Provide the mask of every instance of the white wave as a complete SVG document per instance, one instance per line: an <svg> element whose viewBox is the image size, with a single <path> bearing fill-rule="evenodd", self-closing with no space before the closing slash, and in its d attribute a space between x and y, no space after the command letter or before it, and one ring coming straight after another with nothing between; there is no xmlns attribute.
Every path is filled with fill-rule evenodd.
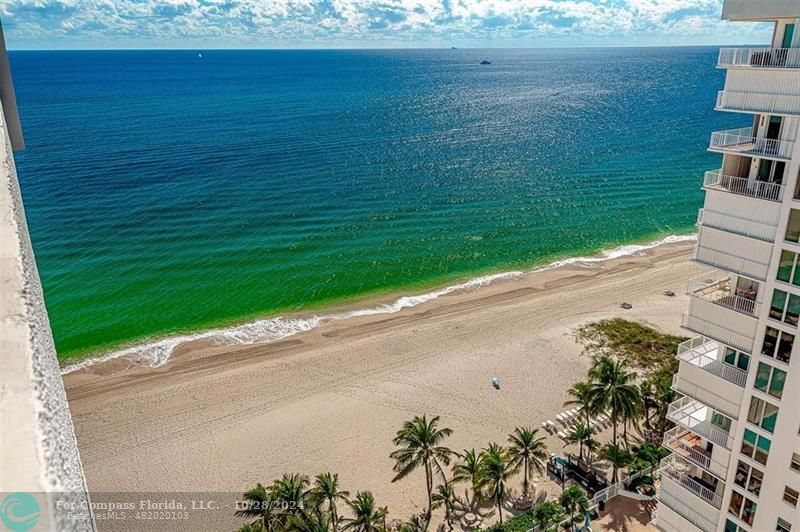
<svg viewBox="0 0 800 532"><path fill-rule="evenodd" d="M135 345L64 367L61 373L66 374L106 361L124 358L135 364L142 364L157 367L167 362L177 347L188 342L204 340L219 346L271 342L319 327L323 324L359 316L395 313L458 291L480 288L498 280L518 277L526 273L521 271L510 271L475 278L423 294L401 297L393 302L362 309L301 318L291 318L277 317L258 320L241 325L170 337L144 344ZM577 257L560 260L530 271L543 271L571 264L595 267L596 263L624 256L640 256L650 249L664 244L695 240L697 235L672 235L663 239L644 245L626 245L602 252L593 257Z"/></svg>

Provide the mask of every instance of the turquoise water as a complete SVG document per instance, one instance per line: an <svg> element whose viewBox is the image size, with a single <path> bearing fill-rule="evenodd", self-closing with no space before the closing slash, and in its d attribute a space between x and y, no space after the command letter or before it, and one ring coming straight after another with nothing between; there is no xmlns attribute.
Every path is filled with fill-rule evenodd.
<svg viewBox="0 0 800 532"><path fill-rule="evenodd" d="M27 147L16 159L32 237L59 355L63 359L176 333L206 329L379 292L408 291L460 278L530 266L631 242L691 231L701 199L701 172L718 166L718 157L705 152L711 130L742 126L741 118L712 111L723 74L715 69L716 48L668 48L660 49L320 51L204 51L202 60L192 51L14 52L11 59Z"/></svg>

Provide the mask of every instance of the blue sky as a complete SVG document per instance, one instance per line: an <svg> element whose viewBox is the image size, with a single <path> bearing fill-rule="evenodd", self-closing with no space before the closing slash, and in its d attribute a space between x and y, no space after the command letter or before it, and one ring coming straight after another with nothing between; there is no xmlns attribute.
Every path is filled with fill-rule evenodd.
<svg viewBox="0 0 800 532"><path fill-rule="evenodd" d="M722 0L0 0L0 12L10 49L117 48L321 48L344 47L435 47L439 46L510 47L726 44L767 43L770 35L769 24L726 23L719 20Z"/></svg>

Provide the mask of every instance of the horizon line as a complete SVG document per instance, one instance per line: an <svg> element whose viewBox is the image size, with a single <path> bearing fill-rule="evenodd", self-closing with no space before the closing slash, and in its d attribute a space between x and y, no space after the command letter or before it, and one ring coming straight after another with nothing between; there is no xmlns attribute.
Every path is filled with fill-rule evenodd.
<svg viewBox="0 0 800 532"><path fill-rule="evenodd" d="M613 45L559 46L505 46L491 47L469 46L447 46L375 47L236 47L169 47L137 48L133 47L107 48L9 48L8 52L92 52L115 51L353 51L436 50L502 50L585 49L632 48L692 48L715 47L729 47L744 48L752 46L767 47L762 44L727 44L709 43L707 44L674 44L664 45L642 44Z"/></svg>

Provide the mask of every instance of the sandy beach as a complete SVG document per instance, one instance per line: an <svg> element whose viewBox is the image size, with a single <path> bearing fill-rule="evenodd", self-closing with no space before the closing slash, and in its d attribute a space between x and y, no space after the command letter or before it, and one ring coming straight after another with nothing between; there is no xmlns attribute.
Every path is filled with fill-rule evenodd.
<svg viewBox="0 0 800 532"><path fill-rule="evenodd" d="M201 343L181 347L167 364L159 368L139 367L118 359L65 375L70 405L89 488L92 492L143 491L214 491L241 492L260 482L267 484L285 472L338 472L345 490L372 490L379 505L389 506L391 518L405 519L425 506L422 472L392 485L392 438L402 422L418 414L438 415L455 432L447 443L452 449L480 448L492 441L503 443L516 425L536 426L561 411L568 387L585 376L590 362L572 334L583 323L616 316L645 321L666 332L686 334L679 329L681 314L687 309L686 281L703 270L689 261L691 242L660 245L639 256L628 256L586 265L574 264L496 282L480 288L457 292L393 314L364 316L333 322L274 343L247 346L217 347ZM218 512L208 518L213 528L234 529L245 522L228 512ZM550 450L561 453L563 445L556 437L549 437ZM490 386L492 376L503 380L499 392ZM667 288L676 292L677 298L661 294ZM620 309L621 302L631 302L632 310Z"/></svg>

